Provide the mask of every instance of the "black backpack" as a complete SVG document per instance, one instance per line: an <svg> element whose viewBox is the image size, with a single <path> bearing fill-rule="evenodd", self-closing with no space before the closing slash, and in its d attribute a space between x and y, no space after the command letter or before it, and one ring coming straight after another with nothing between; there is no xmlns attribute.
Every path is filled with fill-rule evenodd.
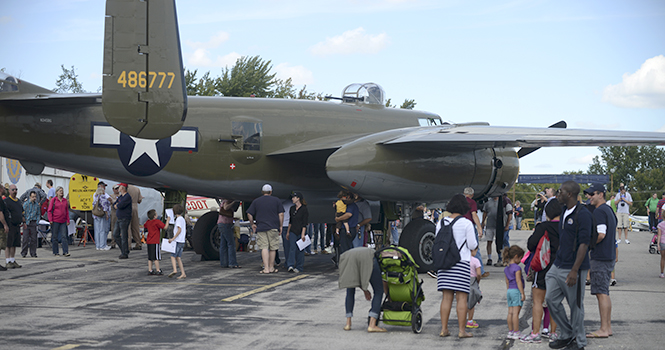
<svg viewBox="0 0 665 350"><path fill-rule="evenodd" d="M450 224L446 225L446 220L443 220L440 228L436 235L432 250L433 266L433 270L449 269L461 260L458 248L454 237L452 228L455 222L463 216L460 215L453 220Z"/></svg>

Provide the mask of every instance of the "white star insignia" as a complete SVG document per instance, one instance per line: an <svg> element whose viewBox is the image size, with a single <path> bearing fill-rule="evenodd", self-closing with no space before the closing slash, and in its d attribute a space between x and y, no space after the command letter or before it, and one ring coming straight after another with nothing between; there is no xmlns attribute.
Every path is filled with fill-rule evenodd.
<svg viewBox="0 0 665 350"><path fill-rule="evenodd" d="M130 160L128 164L129 165L133 164L139 157L145 154L159 167L160 165L159 157L156 144L159 140L142 139L131 136L130 137L135 143Z"/></svg>

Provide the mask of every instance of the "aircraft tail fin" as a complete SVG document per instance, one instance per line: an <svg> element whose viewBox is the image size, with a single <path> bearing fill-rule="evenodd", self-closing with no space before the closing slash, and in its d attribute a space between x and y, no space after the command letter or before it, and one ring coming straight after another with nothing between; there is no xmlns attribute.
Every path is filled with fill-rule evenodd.
<svg viewBox="0 0 665 350"><path fill-rule="evenodd" d="M176 11L175 0L107 0L105 27L102 104L105 117L112 126L126 134L147 139L160 139L168 137L179 131L185 120L187 109L187 99Z"/></svg>

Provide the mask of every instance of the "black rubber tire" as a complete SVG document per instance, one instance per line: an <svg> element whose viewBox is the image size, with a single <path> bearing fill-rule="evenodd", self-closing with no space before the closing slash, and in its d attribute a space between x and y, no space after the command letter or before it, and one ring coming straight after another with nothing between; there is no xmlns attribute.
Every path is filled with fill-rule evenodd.
<svg viewBox="0 0 665 350"><path fill-rule="evenodd" d="M194 227L192 235L192 244L195 252L201 255L204 260L219 260L219 254L220 234L217 227L218 212L212 211L201 216Z"/></svg>
<svg viewBox="0 0 665 350"><path fill-rule="evenodd" d="M652 247L649 248L649 253L652 254L656 254L657 251L656 248Z"/></svg>
<svg viewBox="0 0 665 350"><path fill-rule="evenodd" d="M407 249L415 261L419 266L418 272L422 273L433 269L432 250L434 242L436 226L430 221L423 219L415 219L408 223L400 236L399 245Z"/></svg>
<svg viewBox="0 0 665 350"><path fill-rule="evenodd" d="M423 327L423 323L422 312L419 307L416 312L412 314L411 327L412 325L412 331L417 334L421 333Z"/></svg>

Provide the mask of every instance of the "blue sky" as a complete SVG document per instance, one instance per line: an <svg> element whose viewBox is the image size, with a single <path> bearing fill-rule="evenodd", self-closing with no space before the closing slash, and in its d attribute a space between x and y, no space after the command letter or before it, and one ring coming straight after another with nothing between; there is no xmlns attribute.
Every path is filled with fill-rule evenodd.
<svg viewBox="0 0 665 350"><path fill-rule="evenodd" d="M564 119L573 128L649 131L665 131L665 1L435 1L423 0L309 1L232 1L188 0L177 3L185 67L218 76L223 66L234 64L237 57L258 55L271 62L279 78L292 77L298 88L306 84L309 91L339 96L343 88L350 83L374 82L380 84L394 103L399 104L405 99L416 99L416 109L437 113L445 120L456 122L486 121L493 125L522 126L546 126ZM70 0L22 1L0 0L0 68L27 81L52 89L63 65L75 67L85 90L96 91L101 85L102 53L105 6L103 1ZM553 148L540 150L521 160L522 173L559 173L565 170L586 170L593 156L599 154L596 148Z"/></svg>

